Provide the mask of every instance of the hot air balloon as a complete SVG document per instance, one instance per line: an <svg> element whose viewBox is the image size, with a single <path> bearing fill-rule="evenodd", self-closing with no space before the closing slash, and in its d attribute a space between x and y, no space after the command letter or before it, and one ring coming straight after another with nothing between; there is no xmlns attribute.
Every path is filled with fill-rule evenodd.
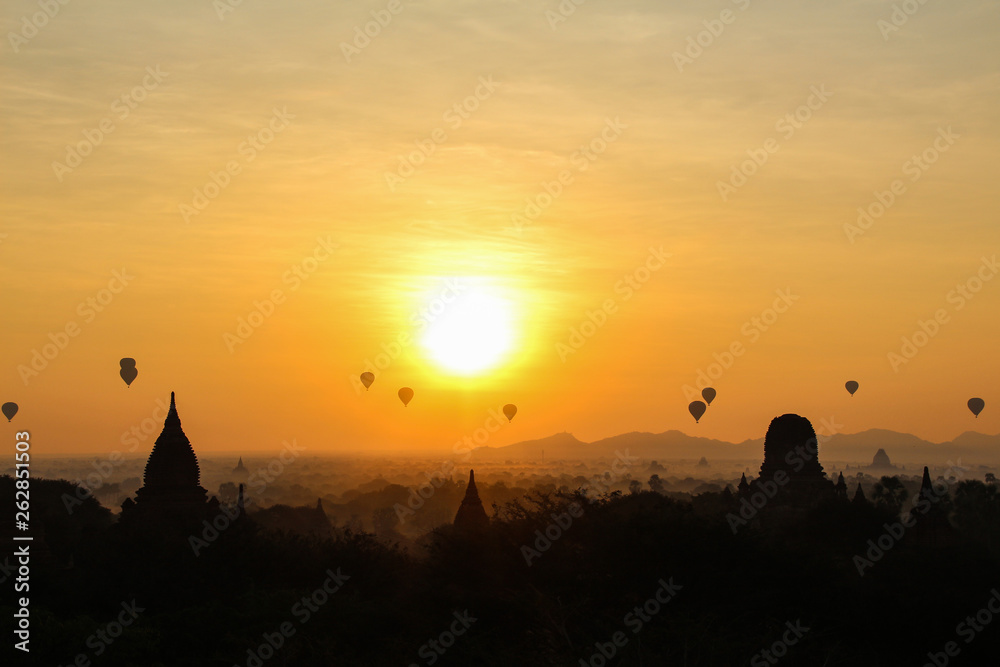
<svg viewBox="0 0 1000 667"><path fill-rule="evenodd" d="M715 398L717 394L716 389L709 387L702 390L702 395L707 405L710 406L712 402Z"/></svg>
<svg viewBox="0 0 1000 667"><path fill-rule="evenodd" d="M705 403L701 401L694 401L689 404L688 410L695 419L697 424L700 419L704 414L707 407Z"/></svg>
<svg viewBox="0 0 1000 667"><path fill-rule="evenodd" d="M398 395L400 399L403 403L405 408L408 404L412 399L414 393L412 389L408 387L403 387L398 391Z"/></svg>
<svg viewBox="0 0 1000 667"><path fill-rule="evenodd" d="M367 390L375 380L374 374L370 372L365 372L360 375L361 381L364 385Z"/></svg>
<svg viewBox="0 0 1000 667"><path fill-rule="evenodd" d="M18 410L18 405L13 402L7 402L0 406L0 411L2 411L3 415L7 417L9 423L16 414Z"/></svg>
<svg viewBox="0 0 1000 667"><path fill-rule="evenodd" d="M122 358L120 361L120 375L127 385L128 388L132 382L137 377L136 362L134 358Z"/></svg>
<svg viewBox="0 0 1000 667"><path fill-rule="evenodd" d="M970 411L972 411L976 418L978 418L978 414L984 409L985 405L985 401L980 398L970 398L967 404Z"/></svg>
<svg viewBox="0 0 1000 667"><path fill-rule="evenodd" d="M503 414L507 417L509 422L513 419L517 411L517 407L512 404L507 404L503 406Z"/></svg>
<svg viewBox="0 0 1000 667"><path fill-rule="evenodd" d="M845 387L852 397L859 388L859 383L853 380L846 382Z"/></svg>

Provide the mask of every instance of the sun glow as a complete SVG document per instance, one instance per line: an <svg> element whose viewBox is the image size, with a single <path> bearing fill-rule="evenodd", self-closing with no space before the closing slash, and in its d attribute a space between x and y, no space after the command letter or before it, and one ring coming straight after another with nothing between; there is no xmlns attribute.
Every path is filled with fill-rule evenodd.
<svg viewBox="0 0 1000 667"><path fill-rule="evenodd" d="M455 283L461 287L453 294L440 296L433 300L426 311L427 327L420 342L430 358L440 367L455 374L468 376L480 374L500 364L514 345L513 316L511 302L492 288L478 285L469 280L458 279Z"/></svg>

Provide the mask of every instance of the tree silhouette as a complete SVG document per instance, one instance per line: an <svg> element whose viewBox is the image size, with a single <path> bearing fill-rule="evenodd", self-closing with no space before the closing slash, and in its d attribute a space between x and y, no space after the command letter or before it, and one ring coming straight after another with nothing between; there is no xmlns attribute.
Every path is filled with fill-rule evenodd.
<svg viewBox="0 0 1000 667"><path fill-rule="evenodd" d="M648 484L651 490L662 495L665 491L665 485L663 481L658 474L653 474L648 481Z"/></svg>
<svg viewBox="0 0 1000 667"><path fill-rule="evenodd" d="M1000 490L997 486L985 484L976 480L968 480L959 483L955 488L952 503L954 510L952 517L955 526L970 539L986 546L994 556L1000 556Z"/></svg>
<svg viewBox="0 0 1000 667"><path fill-rule="evenodd" d="M909 493L898 476L882 476L878 482L873 486L872 495L872 499L875 504L888 510L894 514L898 514L907 498Z"/></svg>
<svg viewBox="0 0 1000 667"><path fill-rule="evenodd" d="M219 487L217 494L216 494L219 501L224 504L232 504L236 502L238 493L238 488L234 482L224 482Z"/></svg>

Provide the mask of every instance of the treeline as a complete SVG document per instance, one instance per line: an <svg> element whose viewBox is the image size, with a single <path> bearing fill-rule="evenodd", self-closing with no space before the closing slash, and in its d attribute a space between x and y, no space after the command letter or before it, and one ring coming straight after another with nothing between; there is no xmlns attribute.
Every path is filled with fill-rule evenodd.
<svg viewBox="0 0 1000 667"><path fill-rule="evenodd" d="M1000 500L995 486L963 481L947 489L947 528L931 535L920 528L922 517L860 574L857 564L914 499L888 482L874 505L828 499L806 509L766 503L749 522L733 527L731 516L740 512L739 499L723 493L705 493L684 501L650 491L612 492L596 498L585 493L540 493L503 502L486 528L469 534L443 525L415 541L416 549L402 549L387 538L335 525L327 535L303 534L236 520L196 554L184 536L150 529L128 534L92 499L67 515L60 496L73 490L64 482L34 480L32 508L44 518L49 555L33 564L33 664L70 665L81 655L93 665L219 665L571 665L759 665L780 654L780 665L876 665L923 664L952 641L961 653L955 664L991 664L1000 627L959 625L985 608L1000 582ZM128 607L135 613L112 641L104 641ZM10 492L12 480L0 477L0 490Z"/></svg>

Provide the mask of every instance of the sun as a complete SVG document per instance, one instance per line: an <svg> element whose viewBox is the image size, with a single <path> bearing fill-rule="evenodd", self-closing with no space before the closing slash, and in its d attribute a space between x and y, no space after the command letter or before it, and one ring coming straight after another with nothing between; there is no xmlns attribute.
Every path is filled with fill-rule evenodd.
<svg viewBox="0 0 1000 667"><path fill-rule="evenodd" d="M480 374L495 367L503 361L513 346L514 338L512 304L495 289L456 278L456 287L451 294L442 293L433 299L425 312L424 318L427 324L420 341L429 358L442 368L454 374L468 376Z"/></svg>

